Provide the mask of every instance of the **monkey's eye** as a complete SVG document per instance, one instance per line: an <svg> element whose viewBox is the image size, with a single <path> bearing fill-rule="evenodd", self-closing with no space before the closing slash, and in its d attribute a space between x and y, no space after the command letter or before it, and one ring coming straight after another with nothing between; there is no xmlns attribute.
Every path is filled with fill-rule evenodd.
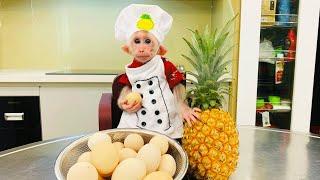
<svg viewBox="0 0 320 180"><path fill-rule="evenodd" d="M135 44L139 44L140 43L140 39L136 39L134 40Z"/></svg>
<svg viewBox="0 0 320 180"><path fill-rule="evenodd" d="M145 39L145 43L148 44L152 43L151 42L151 40L149 39Z"/></svg>

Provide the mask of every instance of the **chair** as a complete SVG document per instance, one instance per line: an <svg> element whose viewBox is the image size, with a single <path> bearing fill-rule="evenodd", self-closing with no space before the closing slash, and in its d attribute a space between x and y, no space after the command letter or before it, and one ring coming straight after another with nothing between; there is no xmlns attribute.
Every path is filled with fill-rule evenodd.
<svg viewBox="0 0 320 180"><path fill-rule="evenodd" d="M124 86L120 84L118 82L121 76L125 76L122 74L116 77L113 82L112 87L112 93L103 93L99 104L99 131L108 129L115 128L118 126L122 113L122 110L118 107L117 102L118 99L121 91Z"/></svg>

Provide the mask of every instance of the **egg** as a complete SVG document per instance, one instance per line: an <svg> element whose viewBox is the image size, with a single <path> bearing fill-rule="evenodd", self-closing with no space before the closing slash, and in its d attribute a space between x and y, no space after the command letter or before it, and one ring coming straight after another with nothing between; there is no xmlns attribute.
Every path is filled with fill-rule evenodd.
<svg viewBox="0 0 320 180"><path fill-rule="evenodd" d="M163 171L168 173L173 177L175 173L176 169L176 163L173 157L169 154L165 154L163 155L162 155L159 167L158 169L159 171Z"/></svg>
<svg viewBox="0 0 320 180"><path fill-rule="evenodd" d="M146 175L146 167L145 163L141 160L136 158L128 158L120 163L116 168L112 175L112 176L111 180L142 180Z"/></svg>
<svg viewBox="0 0 320 180"><path fill-rule="evenodd" d="M121 142L115 142L112 144L114 144L118 151L119 151L124 148L124 144Z"/></svg>
<svg viewBox="0 0 320 180"><path fill-rule="evenodd" d="M100 132L96 132L98 133L95 133L89 137L88 142L88 146L91 151L93 147L93 146L98 143L102 141L109 142L107 143L112 143L111 137L105 133Z"/></svg>
<svg viewBox="0 0 320 180"><path fill-rule="evenodd" d="M155 171L157 172L153 172L147 175L143 180L173 180L173 179L168 173L161 171Z"/></svg>
<svg viewBox="0 0 320 180"><path fill-rule="evenodd" d="M159 166L161 159L161 153L160 149L156 146L152 144L149 143L149 144L144 145L139 151L137 155L137 158L143 160L145 163L147 168L147 172L148 174L152 172L157 170Z"/></svg>
<svg viewBox="0 0 320 180"><path fill-rule="evenodd" d="M120 162L126 159L131 158L135 158L137 155L137 153L133 150L129 148L124 148L120 150L119 153Z"/></svg>
<svg viewBox="0 0 320 180"><path fill-rule="evenodd" d="M75 164L69 169L69 170L67 174L67 180L97 180L99 177L98 173L95 167L91 164L87 162L79 162Z"/></svg>
<svg viewBox="0 0 320 180"><path fill-rule="evenodd" d="M158 135L156 136L155 136L151 139L149 143L153 144L159 147L161 151L161 153L162 155L166 153L168 151L169 145L168 141L164 136Z"/></svg>
<svg viewBox="0 0 320 180"><path fill-rule="evenodd" d="M87 162L91 163L91 152L84 152L86 153L82 153L79 157L77 161L78 162Z"/></svg>
<svg viewBox="0 0 320 180"><path fill-rule="evenodd" d="M119 158L119 154L114 144L106 142L107 141L104 141L100 142L93 147L91 155L91 161L92 163L96 168L101 176L106 177L111 175L111 174L118 164L120 159Z"/></svg>
<svg viewBox="0 0 320 180"><path fill-rule="evenodd" d="M126 99L128 104L137 103L141 103L142 99L141 95L139 93L135 92L133 92L129 93L128 95L126 95L125 99Z"/></svg>
<svg viewBox="0 0 320 180"><path fill-rule="evenodd" d="M138 152L140 148L144 145L144 141L142 137L140 135L136 134L131 134L127 136L124 141L124 147L133 149L134 150L137 152Z"/></svg>

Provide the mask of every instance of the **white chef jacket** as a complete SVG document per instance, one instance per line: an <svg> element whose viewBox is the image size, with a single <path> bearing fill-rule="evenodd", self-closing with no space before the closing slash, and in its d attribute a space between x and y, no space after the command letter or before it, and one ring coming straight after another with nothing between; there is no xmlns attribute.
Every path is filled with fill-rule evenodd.
<svg viewBox="0 0 320 180"><path fill-rule="evenodd" d="M129 113L124 111L122 115L119 123L118 128L141 128L156 131L163 134L167 135L172 138L181 138L183 133L183 124L182 120L179 115L172 91L171 91L164 72L164 64L160 56L156 55L155 57L145 64L139 67L133 68L129 68L129 65L126 66L126 73L130 82L132 86L132 91L140 93L142 96L142 108L135 113Z"/></svg>

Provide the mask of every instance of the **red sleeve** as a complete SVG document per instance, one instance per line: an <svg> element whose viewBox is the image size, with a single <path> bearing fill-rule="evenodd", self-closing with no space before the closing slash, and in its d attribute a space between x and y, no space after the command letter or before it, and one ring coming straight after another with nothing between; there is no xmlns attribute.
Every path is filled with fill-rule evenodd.
<svg viewBox="0 0 320 180"><path fill-rule="evenodd" d="M123 75L120 75L118 82L120 84L124 86L130 86L131 88L131 84L126 74L121 74Z"/></svg>
<svg viewBox="0 0 320 180"><path fill-rule="evenodd" d="M164 61L165 73L167 81L169 85L170 89L172 89L177 85L182 82L185 78L183 74L179 71L178 70L174 64L169 61L165 60Z"/></svg>

